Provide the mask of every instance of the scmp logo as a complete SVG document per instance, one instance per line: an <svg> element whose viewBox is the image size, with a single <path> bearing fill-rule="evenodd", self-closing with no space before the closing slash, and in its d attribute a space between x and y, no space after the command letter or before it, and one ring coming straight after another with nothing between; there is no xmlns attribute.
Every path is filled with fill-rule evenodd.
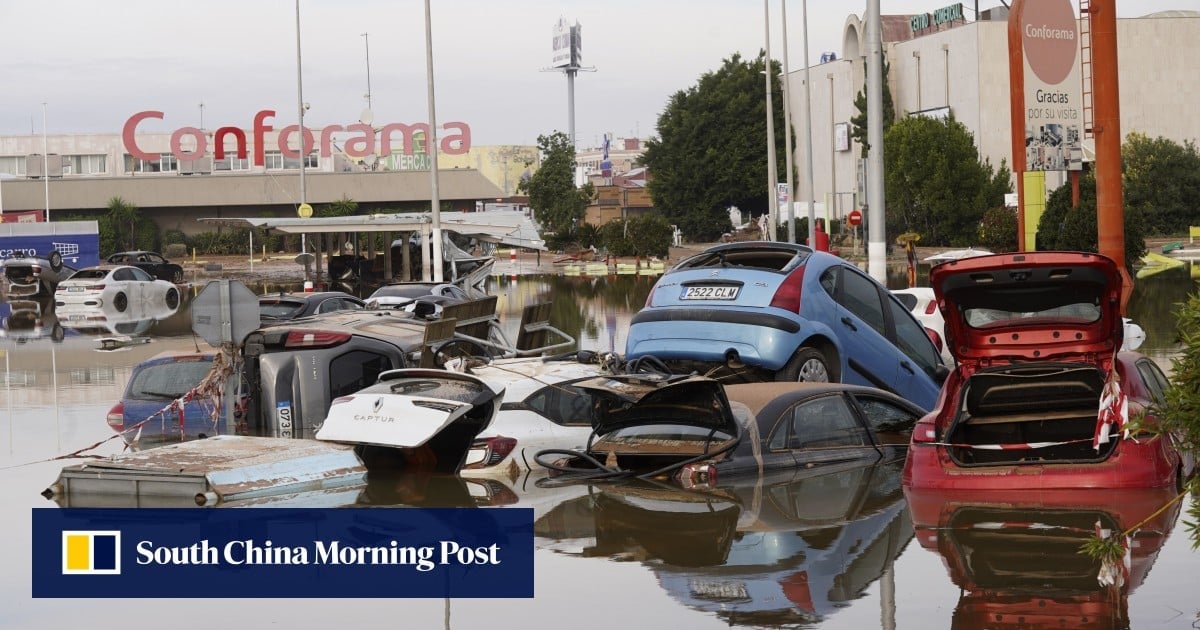
<svg viewBox="0 0 1200 630"><path fill-rule="evenodd" d="M113 575L120 574L120 531L62 531L62 574L67 575Z"/></svg>

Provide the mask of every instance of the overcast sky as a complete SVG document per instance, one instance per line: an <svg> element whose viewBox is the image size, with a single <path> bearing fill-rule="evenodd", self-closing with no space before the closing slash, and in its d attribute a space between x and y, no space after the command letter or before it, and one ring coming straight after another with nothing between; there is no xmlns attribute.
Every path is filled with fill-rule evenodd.
<svg viewBox="0 0 1200 630"><path fill-rule="evenodd" d="M165 120L142 123L144 131L171 131L184 126L251 126L257 110L275 109L277 130L297 119L296 4L294 0L116 1L40 0L36 2L0 0L0 136L43 132L43 104L48 133L118 133L130 114L149 109L164 111ZM670 94L689 87L735 52L753 59L765 45L764 2L753 0L431 0L437 121L465 121L472 130L474 144L535 144L538 135L568 129L566 77L561 73L543 71L551 62L553 28L560 16L582 25L583 63L596 71L580 73L575 80L576 130L580 147L596 146L602 134L649 137ZM307 127L354 123L367 105L368 51L371 100L375 123L428 121L423 1L417 0L300 0L300 29L304 100L312 105L305 118ZM841 53L841 38L847 15L864 11L866 1L812 0L808 2L809 60L815 64L822 51ZM804 67L802 0L787 1L789 65L794 70ZM1200 9L1200 0L1117 0L1119 16L1131 17L1166 9ZM928 13L950 4L949 0L880 0L884 14ZM781 0L771 0L772 56L783 58ZM999 0L980 0L980 9L999 5ZM970 20L975 2L963 4Z"/></svg>

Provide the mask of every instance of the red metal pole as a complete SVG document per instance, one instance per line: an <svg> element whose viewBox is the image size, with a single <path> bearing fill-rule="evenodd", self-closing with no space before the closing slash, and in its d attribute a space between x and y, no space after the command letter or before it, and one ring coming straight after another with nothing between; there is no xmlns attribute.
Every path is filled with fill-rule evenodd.
<svg viewBox="0 0 1200 630"><path fill-rule="evenodd" d="M1094 133L1096 149L1095 169L1097 185L1097 220L1099 253L1116 261L1122 275L1123 285L1121 308L1123 314L1133 288L1133 280L1126 269L1124 222L1122 199L1121 141L1115 0L1091 0L1088 18L1091 24L1093 57Z"/></svg>

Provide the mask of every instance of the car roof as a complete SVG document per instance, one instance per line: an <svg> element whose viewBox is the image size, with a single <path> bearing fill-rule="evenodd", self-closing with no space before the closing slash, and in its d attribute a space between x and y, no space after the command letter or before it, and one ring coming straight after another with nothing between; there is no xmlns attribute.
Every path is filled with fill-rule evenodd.
<svg viewBox="0 0 1200 630"><path fill-rule="evenodd" d="M349 298L356 301L362 301L360 298L344 292L338 291L325 291L321 292L284 292L265 294L259 296L259 300L287 298L306 301L312 299L322 299L336 297Z"/></svg>
<svg viewBox="0 0 1200 630"><path fill-rule="evenodd" d="M759 383L743 383L726 385L727 396L731 402L739 402L747 406L756 417L767 406L780 399L786 397L788 404L807 395L848 392L878 394L891 398L895 398L887 392L864 386L836 383L794 382L761 382ZM786 396L796 392L796 396Z"/></svg>

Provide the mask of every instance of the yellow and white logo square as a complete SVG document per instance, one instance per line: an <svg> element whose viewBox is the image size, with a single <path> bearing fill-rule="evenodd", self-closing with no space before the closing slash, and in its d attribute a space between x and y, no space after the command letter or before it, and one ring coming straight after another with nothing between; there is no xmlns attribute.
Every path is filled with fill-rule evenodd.
<svg viewBox="0 0 1200 630"><path fill-rule="evenodd" d="M62 531L62 574L67 575L111 575L120 574L120 531Z"/></svg>

